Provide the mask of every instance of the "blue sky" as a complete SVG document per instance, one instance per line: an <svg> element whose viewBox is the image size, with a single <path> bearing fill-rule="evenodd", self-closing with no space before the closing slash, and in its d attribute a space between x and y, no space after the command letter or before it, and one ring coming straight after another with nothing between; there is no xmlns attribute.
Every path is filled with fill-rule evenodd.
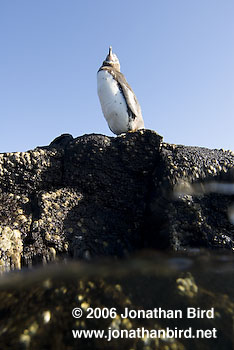
<svg viewBox="0 0 234 350"><path fill-rule="evenodd" d="M0 0L0 117L1 125L0 152L26 151L40 145L47 145L56 137L63 133L70 133L75 137L88 133L99 133L112 136L102 114L96 90L96 73L107 53L110 44L121 62L121 69L136 94L141 105L146 128L154 130L163 136L166 142L215 148L234 149L234 0L120 0L116 1L90 0Z"/></svg>

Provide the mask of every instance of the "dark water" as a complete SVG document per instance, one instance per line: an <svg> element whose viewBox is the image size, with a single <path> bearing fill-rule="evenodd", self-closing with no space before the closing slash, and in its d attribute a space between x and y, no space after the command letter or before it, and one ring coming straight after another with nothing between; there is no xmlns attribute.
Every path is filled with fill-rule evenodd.
<svg viewBox="0 0 234 350"><path fill-rule="evenodd" d="M64 264L47 265L41 268L11 273L2 276L0 280L0 349L129 349L161 349L165 350L194 349L234 349L234 257L233 253L192 250L188 253L164 254L148 251L120 261L108 259L87 263L77 261ZM84 339L84 332L80 339L74 339L72 331L104 330L106 338L101 339L93 336L88 339ZM80 318L74 318L71 311L75 308L80 308L84 315ZM160 336L159 330L168 330L167 336ZM96 318L86 318L90 312L94 312ZM130 315L124 319L125 310L130 310ZM193 312L195 317L189 318L188 310ZM113 336L108 342L108 336L113 330ZM184 331L178 336L179 329ZM123 334L123 338L117 337ZM107 313L112 310L113 314Z"/></svg>

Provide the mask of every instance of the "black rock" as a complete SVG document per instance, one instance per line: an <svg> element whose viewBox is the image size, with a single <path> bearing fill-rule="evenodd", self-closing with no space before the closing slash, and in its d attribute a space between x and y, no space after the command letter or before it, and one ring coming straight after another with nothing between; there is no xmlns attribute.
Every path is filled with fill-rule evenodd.
<svg viewBox="0 0 234 350"><path fill-rule="evenodd" d="M81 136L75 139L70 135L64 134L57 138L48 147L39 147L32 151L17 153L0 154L0 216L1 222L0 253L1 268L5 270L27 266L41 262L71 258L89 259L96 256L114 256L119 257L144 248L182 250L205 247L234 250L234 228L228 217L228 211L234 197L223 193L193 192L193 186L202 186L211 182L221 183L233 183L234 152L219 150L210 150L205 148L170 145L162 142L162 137L150 130L142 130L137 132L125 134L115 138L94 134Z"/></svg>

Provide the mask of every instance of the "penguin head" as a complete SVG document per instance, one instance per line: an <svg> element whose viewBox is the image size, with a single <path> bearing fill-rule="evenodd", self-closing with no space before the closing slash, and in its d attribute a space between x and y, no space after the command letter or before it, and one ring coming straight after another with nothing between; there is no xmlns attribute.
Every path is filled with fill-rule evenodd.
<svg viewBox="0 0 234 350"><path fill-rule="evenodd" d="M103 61L103 66L110 66L117 70L118 71L120 71L120 65L117 55L112 52L112 48L110 45L109 50L109 52L104 62Z"/></svg>

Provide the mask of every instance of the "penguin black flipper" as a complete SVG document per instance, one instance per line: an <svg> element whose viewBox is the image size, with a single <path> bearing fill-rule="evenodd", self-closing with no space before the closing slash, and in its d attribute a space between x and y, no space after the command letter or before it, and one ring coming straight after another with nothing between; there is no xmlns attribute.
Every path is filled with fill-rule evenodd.
<svg viewBox="0 0 234 350"><path fill-rule="evenodd" d="M126 79L122 73L120 72L116 72L117 76L118 82L121 88L128 107L131 111L135 118L142 118L142 114L140 105L137 99L135 94L130 86L126 80Z"/></svg>

